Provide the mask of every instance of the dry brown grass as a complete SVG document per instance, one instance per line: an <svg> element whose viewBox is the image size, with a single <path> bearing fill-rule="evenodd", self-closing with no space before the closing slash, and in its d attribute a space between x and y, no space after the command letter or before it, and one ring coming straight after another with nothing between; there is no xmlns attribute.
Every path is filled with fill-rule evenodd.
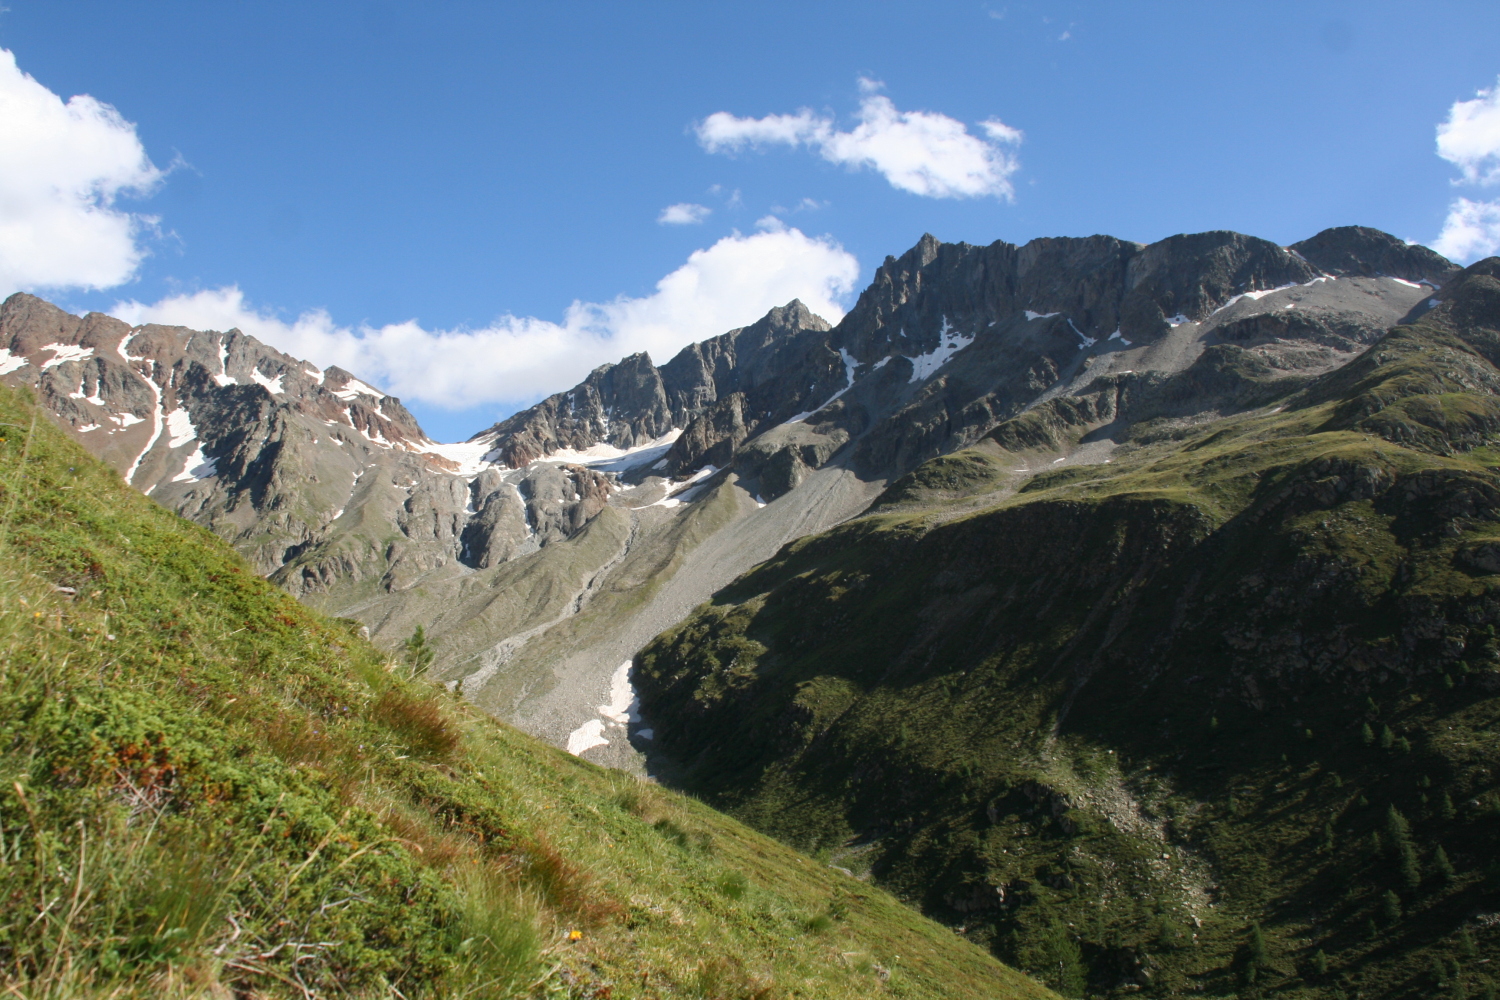
<svg viewBox="0 0 1500 1000"><path fill-rule="evenodd" d="M385 726L401 739L412 756L436 761L450 759L461 743L461 734L450 721L436 694L418 694L402 688L393 687L386 690L373 705L370 714L376 722Z"/></svg>

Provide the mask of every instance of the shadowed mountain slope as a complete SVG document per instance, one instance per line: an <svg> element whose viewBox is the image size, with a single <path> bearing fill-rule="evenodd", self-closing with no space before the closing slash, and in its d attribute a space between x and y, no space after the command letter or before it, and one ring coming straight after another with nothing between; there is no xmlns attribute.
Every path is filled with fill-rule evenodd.
<svg viewBox="0 0 1500 1000"><path fill-rule="evenodd" d="M1171 374L1106 370L894 481L865 517L794 543L720 592L636 657L636 684L657 743L682 764L681 783L755 826L861 873L1068 992L1399 997L1484 989L1500 931L1488 915L1500 907L1500 574L1500 258L1449 276L1441 291L1340 368L1295 378L1264 352L1227 333L1312 312L1291 288L1258 299L1282 311L1220 311L1200 324L1217 334L1195 361ZM1330 267L1343 259L1323 241L1304 254ZM1058 921L1077 930L1077 949L1057 940ZM1334 329L1337 307L1315 317Z"/></svg>

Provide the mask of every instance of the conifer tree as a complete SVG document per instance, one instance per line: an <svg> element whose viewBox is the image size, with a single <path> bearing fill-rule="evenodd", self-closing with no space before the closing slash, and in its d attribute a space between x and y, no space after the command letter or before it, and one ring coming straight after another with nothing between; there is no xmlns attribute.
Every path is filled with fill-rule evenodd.
<svg viewBox="0 0 1500 1000"><path fill-rule="evenodd" d="M1414 891L1420 886L1421 880L1420 866L1415 848L1409 840L1400 842L1397 847L1398 853L1398 869L1403 883L1408 891Z"/></svg>
<svg viewBox="0 0 1500 1000"><path fill-rule="evenodd" d="M1434 851L1433 866L1444 883L1453 883L1455 876L1455 871L1443 847L1439 845Z"/></svg>
<svg viewBox="0 0 1500 1000"><path fill-rule="evenodd" d="M1323 839L1322 850L1326 853L1332 853L1336 845L1336 835L1332 823L1325 823L1323 829Z"/></svg>
<svg viewBox="0 0 1500 1000"><path fill-rule="evenodd" d="M1395 740L1395 735L1388 725L1383 725L1379 737L1379 748L1388 750L1393 747Z"/></svg>
<svg viewBox="0 0 1500 1000"><path fill-rule="evenodd" d="M1326 975L1328 970L1328 960L1324 951L1321 948L1316 951L1312 957L1311 963L1312 969L1315 975L1322 976Z"/></svg>
<svg viewBox="0 0 1500 1000"><path fill-rule="evenodd" d="M1445 791L1442 795L1439 801L1439 814L1442 819L1446 821L1450 821L1454 819L1456 815L1456 810L1450 795Z"/></svg>
<svg viewBox="0 0 1500 1000"><path fill-rule="evenodd" d="M1247 984L1253 985L1259 978L1261 973L1270 969L1271 965L1269 954L1262 929L1258 921L1251 926L1247 949L1248 953L1244 973Z"/></svg>
<svg viewBox="0 0 1500 1000"><path fill-rule="evenodd" d="M425 636L423 625L417 625L412 635L405 641L404 646L407 662L414 677L423 674L433 659L434 653Z"/></svg>
<svg viewBox="0 0 1500 1000"><path fill-rule="evenodd" d="M1386 817L1386 830L1388 838L1393 846L1409 840L1410 832L1409 823L1401 813L1392 805L1388 805Z"/></svg>
<svg viewBox="0 0 1500 1000"><path fill-rule="evenodd" d="M1361 728L1361 740L1363 744L1367 746L1372 745L1375 741L1375 736L1373 731L1368 722L1363 722Z"/></svg>
<svg viewBox="0 0 1500 1000"><path fill-rule="evenodd" d="M1393 890L1387 890L1382 897L1382 911L1387 923L1393 925L1401 920L1402 912L1400 897Z"/></svg>
<svg viewBox="0 0 1500 1000"><path fill-rule="evenodd" d="M1473 936L1468 926L1464 925L1461 929L1458 937L1459 949L1461 955L1466 959L1472 960L1477 957L1477 950Z"/></svg>

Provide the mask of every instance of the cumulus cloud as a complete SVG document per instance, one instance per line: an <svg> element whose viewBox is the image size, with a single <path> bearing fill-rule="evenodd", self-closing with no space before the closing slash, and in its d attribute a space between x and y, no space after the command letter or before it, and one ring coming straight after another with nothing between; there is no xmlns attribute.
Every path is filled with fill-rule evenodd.
<svg viewBox="0 0 1500 1000"><path fill-rule="evenodd" d="M1452 203L1441 233L1431 246L1434 250L1455 261L1470 262L1500 252L1500 201L1474 201L1460 197Z"/></svg>
<svg viewBox="0 0 1500 1000"><path fill-rule="evenodd" d="M653 294L598 303L574 302L560 323L508 315L480 330L427 330L414 321L380 326L341 326L324 311L311 311L289 323L248 303L239 287L228 287L169 297L153 304L119 302L111 312L133 324L154 322L221 331L236 327L292 355L322 366L338 365L400 397L454 410L487 403L524 404L577 383L594 367L642 350L661 364L687 344L753 322L771 308L797 298L826 319L836 322L844 314L839 302L852 291L859 269L856 259L830 238L810 237L791 227L745 235L736 233L690 255L686 263L659 281Z"/></svg>
<svg viewBox="0 0 1500 1000"><path fill-rule="evenodd" d="M710 115L695 127L700 144L710 153L730 153L772 145L805 146L830 162L855 169L874 168L898 189L931 198L995 197L1013 201L1014 191L1010 178L1020 166L1014 154L1007 147L1020 143L1023 133L994 118L979 124L989 141L970 133L964 123L935 112L898 110L877 81L860 79L862 95L857 124L851 131L838 131L832 118L803 109L794 114L774 114L759 118L743 118L721 111Z"/></svg>
<svg viewBox="0 0 1500 1000"><path fill-rule="evenodd" d="M690 203L677 203L664 208L657 219L658 224L665 225L685 225L702 223L713 211L709 208L702 205Z"/></svg>
<svg viewBox="0 0 1500 1000"><path fill-rule="evenodd" d="M114 108L84 94L65 101L19 69L13 52L0 49L0 294L43 288L108 288L130 280L144 256L138 238L155 220L119 209L114 205L121 194L147 195L159 184L164 174L149 159L132 125Z"/></svg>
<svg viewBox="0 0 1500 1000"><path fill-rule="evenodd" d="M1463 176L1454 183L1488 186L1500 183L1500 80L1495 88L1479 91L1474 99L1455 102L1450 108L1447 119L1437 127L1437 154L1458 167ZM1459 197L1452 202L1441 233L1432 244L1433 249L1456 261L1467 262L1500 252L1500 200L1483 201Z"/></svg>
<svg viewBox="0 0 1500 1000"><path fill-rule="evenodd" d="M1490 185L1500 182L1500 80L1495 88L1479 91L1473 100L1455 102L1451 107L1448 118L1437 127L1437 147L1439 155L1459 167L1467 183Z"/></svg>

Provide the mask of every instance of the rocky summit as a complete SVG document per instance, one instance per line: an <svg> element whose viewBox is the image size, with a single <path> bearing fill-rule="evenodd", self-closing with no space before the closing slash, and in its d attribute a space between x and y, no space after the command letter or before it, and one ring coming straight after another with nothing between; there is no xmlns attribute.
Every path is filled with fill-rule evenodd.
<svg viewBox="0 0 1500 1000"><path fill-rule="evenodd" d="M1068 995L1418 996L1440 981L1481 989L1477 956L1500 945L1496 720L1500 720L1500 542L1491 536L1500 489L1500 262L1466 268L1373 229L1344 226L1287 246L1228 231L1178 235L1146 246L1103 236L970 246L924 238L880 267L849 313L832 326L795 301L665 361L631 356L457 444L434 444L397 400L337 368L321 370L244 336L76 317L25 294L0 307L0 379L32 390L44 413L133 486L237 548L263 576L314 609L361 623L389 651L424 630L432 677L484 710L591 761L655 775L905 901Z"/></svg>

